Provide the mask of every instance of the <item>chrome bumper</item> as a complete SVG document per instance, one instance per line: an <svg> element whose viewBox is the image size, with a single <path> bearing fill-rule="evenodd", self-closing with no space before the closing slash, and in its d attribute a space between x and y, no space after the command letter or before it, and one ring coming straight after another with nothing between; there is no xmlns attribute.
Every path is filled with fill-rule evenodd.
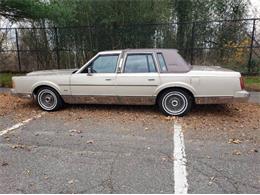
<svg viewBox="0 0 260 195"><path fill-rule="evenodd" d="M236 92L234 96L228 96L210 97L196 97L195 100L196 104L224 104L236 102L248 102L248 100L250 96L249 92L242 90L244 91L240 91Z"/></svg>
<svg viewBox="0 0 260 195"><path fill-rule="evenodd" d="M234 98L235 99L239 99L248 100L250 96L250 93L244 90L243 91L239 91L235 93Z"/></svg>
<svg viewBox="0 0 260 195"><path fill-rule="evenodd" d="M28 93L18 93L14 90L16 89L11 89L11 93L12 95L17 97L31 99L32 97L32 95Z"/></svg>

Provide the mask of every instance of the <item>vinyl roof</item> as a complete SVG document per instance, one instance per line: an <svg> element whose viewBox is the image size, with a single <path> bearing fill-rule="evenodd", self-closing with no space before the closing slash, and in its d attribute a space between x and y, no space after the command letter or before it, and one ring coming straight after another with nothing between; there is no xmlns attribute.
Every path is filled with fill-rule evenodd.
<svg viewBox="0 0 260 195"><path fill-rule="evenodd" d="M123 52L131 52L135 53L150 52L157 52L162 53L167 67L167 70L162 71L164 72L173 73L178 73L187 72L191 70L191 65L186 62L180 54L179 54L177 49L168 49L152 48L144 49L146 48L142 49L128 49L120 50L104 51L99 53L102 54L119 54Z"/></svg>
<svg viewBox="0 0 260 195"><path fill-rule="evenodd" d="M126 49L123 51L138 52L151 52L149 51L153 52L157 52L169 50L170 51L174 51L178 52L178 50L176 49L170 49L156 48L146 48L142 49Z"/></svg>
<svg viewBox="0 0 260 195"><path fill-rule="evenodd" d="M120 53L123 51L126 52L159 52L166 51L170 51L174 52L172 51L178 52L178 50L176 49L171 49L155 48L148 48L134 49L128 48L130 49L114 50L110 50L98 52L101 54L106 54L110 53L111 55L111 53L115 54Z"/></svg>

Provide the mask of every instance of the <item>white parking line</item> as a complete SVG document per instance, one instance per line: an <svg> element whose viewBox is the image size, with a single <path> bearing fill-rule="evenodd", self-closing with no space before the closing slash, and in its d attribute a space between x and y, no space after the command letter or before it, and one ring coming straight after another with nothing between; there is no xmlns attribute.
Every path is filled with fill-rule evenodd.
<svg viewBox="0 0 260 195"><path fill-rule="evenodd" d="M174 134L173 138L174 144L174 183L175 181L174 189L175 194L187 194L188 190L187 176L186 167L186 158L184 141L184 137L182 131L181 125L180 125L176 123L174 125Z"/></svg>
<svg viewBox="0 0 260 195"><path fill-rule="evenodd" d="M41 117L44 113L44 112L42 113L37 115L33 117L28 119L16 124L9 128L5 129L1 131L0 132L0 136L1 136L20 127L23 126L33 120Z"/></svg>

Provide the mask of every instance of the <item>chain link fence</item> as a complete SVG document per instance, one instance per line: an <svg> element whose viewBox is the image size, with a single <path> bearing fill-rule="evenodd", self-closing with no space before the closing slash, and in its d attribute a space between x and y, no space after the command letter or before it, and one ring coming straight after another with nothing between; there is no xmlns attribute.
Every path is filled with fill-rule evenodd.
<svg viewBox="0 0 260 195"><path fill-rule="evenodd" d="M17 72L27 72L35 70L50 69L77 68L81 66L94 55L99 51L129 48L177 48L182 55L192 64L209 65L218 65L245 73L260 73L260 19L254 19L229 20L211 21L203 21L179 23L143 24L121 25L114 24L101 26L60 27L46 28L0 28L0 72L8 71Z"/></svg>

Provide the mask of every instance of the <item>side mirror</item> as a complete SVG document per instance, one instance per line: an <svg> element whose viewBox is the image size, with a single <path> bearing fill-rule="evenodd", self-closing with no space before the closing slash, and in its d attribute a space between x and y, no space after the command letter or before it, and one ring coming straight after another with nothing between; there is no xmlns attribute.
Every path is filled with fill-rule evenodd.
<svg viewBox="0 0 260 195"><path fill-rule="evenodd" d="M92 68L90 67L87 68L88 72L87 75L90 76L92 76Z"/></svg>

